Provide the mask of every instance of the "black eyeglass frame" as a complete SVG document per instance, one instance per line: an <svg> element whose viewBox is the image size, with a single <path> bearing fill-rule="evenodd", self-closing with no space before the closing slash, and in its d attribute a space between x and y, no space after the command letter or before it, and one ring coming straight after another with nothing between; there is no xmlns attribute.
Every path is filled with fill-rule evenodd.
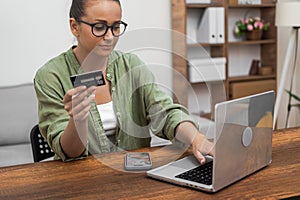
<svg viewBox="0 0 300 200"><path fill-rule="evenodd" d="M90 26L91 28L92 34L96 37L102 37L107 34L109 28L110 30L111 28L111 31L114 37L118 37L124 34L126 30L126 28L128 24L122 21L120 21L116 22L111 25L110 26L105 23L98 22L96 23L89 23L85 21L81 20L76 20L77 22L82 23L83 23ZM100 36L95 34L94 31L94 26L98 24L100 24L105 26L106 28L105 32L101 35ZM113 30L113 29L116 24L123 24L125 26L124 30L121 34L117 35L116 36Z"/></svg>

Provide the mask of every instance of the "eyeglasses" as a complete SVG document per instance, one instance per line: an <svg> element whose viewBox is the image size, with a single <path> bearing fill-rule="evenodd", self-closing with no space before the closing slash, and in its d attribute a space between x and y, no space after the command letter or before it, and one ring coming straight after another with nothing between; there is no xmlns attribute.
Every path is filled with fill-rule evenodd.
<svg viewBox="0 0 300 200"><path fill-rule="evenodd" d="M77 21L88 25L91 26L91 30L94 36L99 37L101 37L105 35L108 31L110 28L113 35L113 36L118 37L124 33L126 29L127 25L126 23L122 21L116 22L110 26L105 23L101 23L101 22L91 24L91 23L86 22L82 20L77 20Z"/></svg>

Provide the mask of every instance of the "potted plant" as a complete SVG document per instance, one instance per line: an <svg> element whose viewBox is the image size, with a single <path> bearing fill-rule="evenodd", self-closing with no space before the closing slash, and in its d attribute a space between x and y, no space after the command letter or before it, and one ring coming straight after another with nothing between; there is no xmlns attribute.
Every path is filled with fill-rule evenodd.
<svg viewBox="0 0 300 200"><path fill-rule="evenodd" d="M269 22L265 22L259 17L246 17L248 18L244 18L237 21L235 25L234 30L235 35L239 37L245 34L246 34L246 38L249 40L257 40L261 39L263 31L267 31L270 25L270 23Z"/></svg>

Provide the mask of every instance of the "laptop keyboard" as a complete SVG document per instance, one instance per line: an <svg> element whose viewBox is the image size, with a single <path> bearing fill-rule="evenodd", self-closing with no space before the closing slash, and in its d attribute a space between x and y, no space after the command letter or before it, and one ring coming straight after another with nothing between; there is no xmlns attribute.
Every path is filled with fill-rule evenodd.
<svg viewBox="0 0 300 200"><path fill-rule="evenodd" d="M212 183L213 165L213 161L209 162L192 169L180 174L175 176L177 178L183 179L196 182L207 185L211 185Z"/></svg>

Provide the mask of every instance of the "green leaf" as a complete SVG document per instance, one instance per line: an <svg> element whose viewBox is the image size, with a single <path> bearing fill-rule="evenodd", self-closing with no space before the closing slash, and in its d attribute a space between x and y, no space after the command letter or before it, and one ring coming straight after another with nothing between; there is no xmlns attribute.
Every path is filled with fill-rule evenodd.
<svg viewBox="0 0 300 200"><path fill-rule="evenodd" d="M300 108L300 104L291 104L292 107L295 107Z"/></svg>
<svg viewBox="0 0 300 200"><path fill-rule="evenodd" d="M247 30L247 28L245 24L240 24L239 27L240 31L243 32Z"/></svg>
<svg viewBox="0 0 300 200"><path fill-rule="evenodd" d="M300 102L300 97L299 97L291 92L291 91L286 90L286 91L289 95L295 99Z"/></svg>

